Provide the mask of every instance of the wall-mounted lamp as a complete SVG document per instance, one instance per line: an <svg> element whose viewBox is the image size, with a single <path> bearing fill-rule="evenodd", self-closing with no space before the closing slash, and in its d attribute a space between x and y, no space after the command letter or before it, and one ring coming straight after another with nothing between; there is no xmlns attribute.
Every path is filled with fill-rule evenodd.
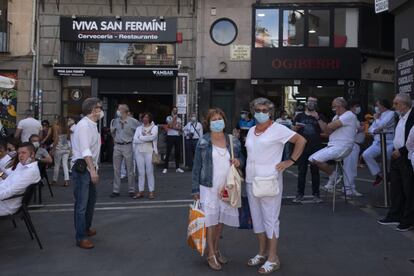
<svg viewBox="0 0 414 276"><path fill-rule="evenodd" d="M115 17L117 20L121 20L121 19L120 15L116 15Z"/></svg>
<svg viewBox="0 0 414 276"><path fill-rule="evenodd" d="M71 16L72 20L77 20L77 18L75 14L74 14Z"/></svg>
<svg viewBox="0 0 414 276"><path fill-rule="evenodd" d="M159 16L159 20L162 22L166 21L165 20L163 16Z"/></svg>

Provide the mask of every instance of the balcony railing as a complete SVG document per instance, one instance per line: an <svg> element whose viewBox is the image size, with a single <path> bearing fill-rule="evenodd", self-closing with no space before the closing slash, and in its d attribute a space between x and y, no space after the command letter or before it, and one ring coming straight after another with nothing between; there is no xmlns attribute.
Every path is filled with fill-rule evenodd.
<svg viewBox="0 0 414 276"><path fill-rule="evenodd" d="M1 21L0 19L0 53L8 53L10 49L10 31L11 23L9 22Z"/></svg>

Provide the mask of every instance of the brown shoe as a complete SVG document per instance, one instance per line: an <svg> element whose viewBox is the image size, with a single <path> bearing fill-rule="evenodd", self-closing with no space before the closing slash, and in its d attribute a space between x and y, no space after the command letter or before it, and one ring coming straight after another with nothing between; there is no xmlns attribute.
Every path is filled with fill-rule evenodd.
<svg viewBox="0 0 414 276"><path fill-rule="evenodd" d="M148 199L152 199L150 200L155 199L155 193L154 192L150 192L148 196Z"/></svg>
<svg viewBox="0 0 414 276"><path fill-rule="evenodd" d="M86 236L92 237L90 236L94 236L98 233L97 232L95 229L91 228L89 228L86 233L88 235Z"/></svg>
<svg viewBox="0 0 414 276"><path fill-rule="evenodd" d="M89 240L87 239L86 239L79 241L77 244L77 246L83 249L90 249L94 248L94 247L93 243Z"/></svg>
<svg viewBox="0 0 414 276"><path fill-rule="evenodd" d="M136 193L133 197L133 199L138 199L143 198L145 194L143 193L145 192L140 192Z"/></svg>

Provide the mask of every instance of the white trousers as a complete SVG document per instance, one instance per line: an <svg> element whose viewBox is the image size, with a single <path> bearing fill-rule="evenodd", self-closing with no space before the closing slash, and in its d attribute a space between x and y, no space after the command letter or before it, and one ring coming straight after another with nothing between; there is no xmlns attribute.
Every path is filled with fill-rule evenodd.
<svg viewBox="0 0 414 276"><path fill-rule="evenodd" d="M362 156L369 169L371 174L374 176L381 172L381 171L380 167L375 159L381 154L381 146L379 141L373 141L372 145L363 152ZM393 149L393 145L392 141L387 141L387 158L388 162L390 160Z"/></svg>
<svg viewBox="0 0 414 276"><path fill-rule="evenodd" d="M53 181L57 182L59 175L60 165L62 164L64 175L64 179L65 181L69 181L69 167L68 162L70 151L71 150L56 150L54 156L54 168Z"/></svg>
<svg viewBox="0 0 414 276"><path fill-rule="evenodd" d="M358 159L360 150L360 146L358 144L354 143L352 151L343 161L344 171L344 180L346 192L348 194L355 190L355 179L357 176Z"/></svg>
<svg viewBox="0 0 414 276"><path fill-rule="evenodd" d="M266 233L267 239L271 239L274 237L279 238L280 228L279 216L281 207L283 184L281 183L279 184L280 192L278 195L270 197L254 197L252 189L252 184L246 183L246 188L250 209L252 218L253 226L254 233Z"/></svg>
<svg viewBox="0 0 414 276"><path fill-rule="evenodd" d="M138 171L138 186L139 192L143 192L145 189L145 177L146 175L148 186L149 192L153 192L155 188L154 171L154 169L152 161L152 152L147 153L147 152L143 153L136 150L135 153L135 159Z"/></svg>

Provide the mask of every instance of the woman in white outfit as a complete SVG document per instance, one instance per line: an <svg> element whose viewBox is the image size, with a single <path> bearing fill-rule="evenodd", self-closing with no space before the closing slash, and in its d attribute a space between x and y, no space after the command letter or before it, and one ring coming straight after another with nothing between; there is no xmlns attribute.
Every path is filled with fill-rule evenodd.
<svg viewBox="0 0 414 276"><path fill-rule="evenodd" d="M145 183L145 178L147 178L148 188L149 192L148 197L150 199L155 199L154 188L155 190L154 169L152 159L153 153L158 154L157 144L158 132L158 127L154 124L152 115L149 113L144 113L142 119L143 124L136 129L135 134L133 139L134 149L135 161L137 165L139 175L138 180L138 188L139 192L133 197L135 199L144 197Z"/></svg>
<svg viewBox="0 0 414 276"><path fill-rule="evenodd" d="M283 185L283 171L294 164L302 154L306 141L303 137L286 127L272 121L274 110L274 104L266 98L258 98L251 102L250 107L257 124L249 130L246 140L247 155L246 170L246 187L252 218L254 233L257 235L259 244L259 253L248 261L248 266L257 266L262 265L258 271L261 274L268 274L280 269L280 262L277 253L277 247L279 235L279 216L281 204ZM258 184L256 177L271 177L275 176L274 182L279 192L272 196L263 196L259 197L254 194L252 184L255 179ZM284 148L287 141L295 145L292 154L289 159L281 162Z"/></svg>
<svg viewBox="0 0 414 276"><path fill-rule="evenodd" d="M237 138L233 137L234 159L231 161L230 152L230 137L223 132L225 127L225 113L221 110L217 108L210 110L207 116L206 121L209 126L210 131L205 134L200 139L197 145L194 158L192 174L192 193L195 199L200 199L201 205L205 215L205 224L207 228L207 239L208 255L207 260L211 269L216 270L222 270L221 264L228 263L227 259L220 253L219 246L219 242L224 224L233 227L239 227L239 216L238 209L223 201L220 197L220 193L222 193L222 188L226 183L229 170L232 163L237 167L244 163L240 148L240 143Z"/></svg>
<svg viewBox="0 0 414 276"><path fill-rule="evenodd" d="M52 128L53 138L53 150L52 150L54 158L54 169L53 180L52 184L56 184L58 180L60 165L62 164L64 175L64 182L63 186L69 186L69 165L68 163L70 151L70 145L69 141L70 137L70 131L66 120L62 117L60 117L57 122Z"/></svg>

